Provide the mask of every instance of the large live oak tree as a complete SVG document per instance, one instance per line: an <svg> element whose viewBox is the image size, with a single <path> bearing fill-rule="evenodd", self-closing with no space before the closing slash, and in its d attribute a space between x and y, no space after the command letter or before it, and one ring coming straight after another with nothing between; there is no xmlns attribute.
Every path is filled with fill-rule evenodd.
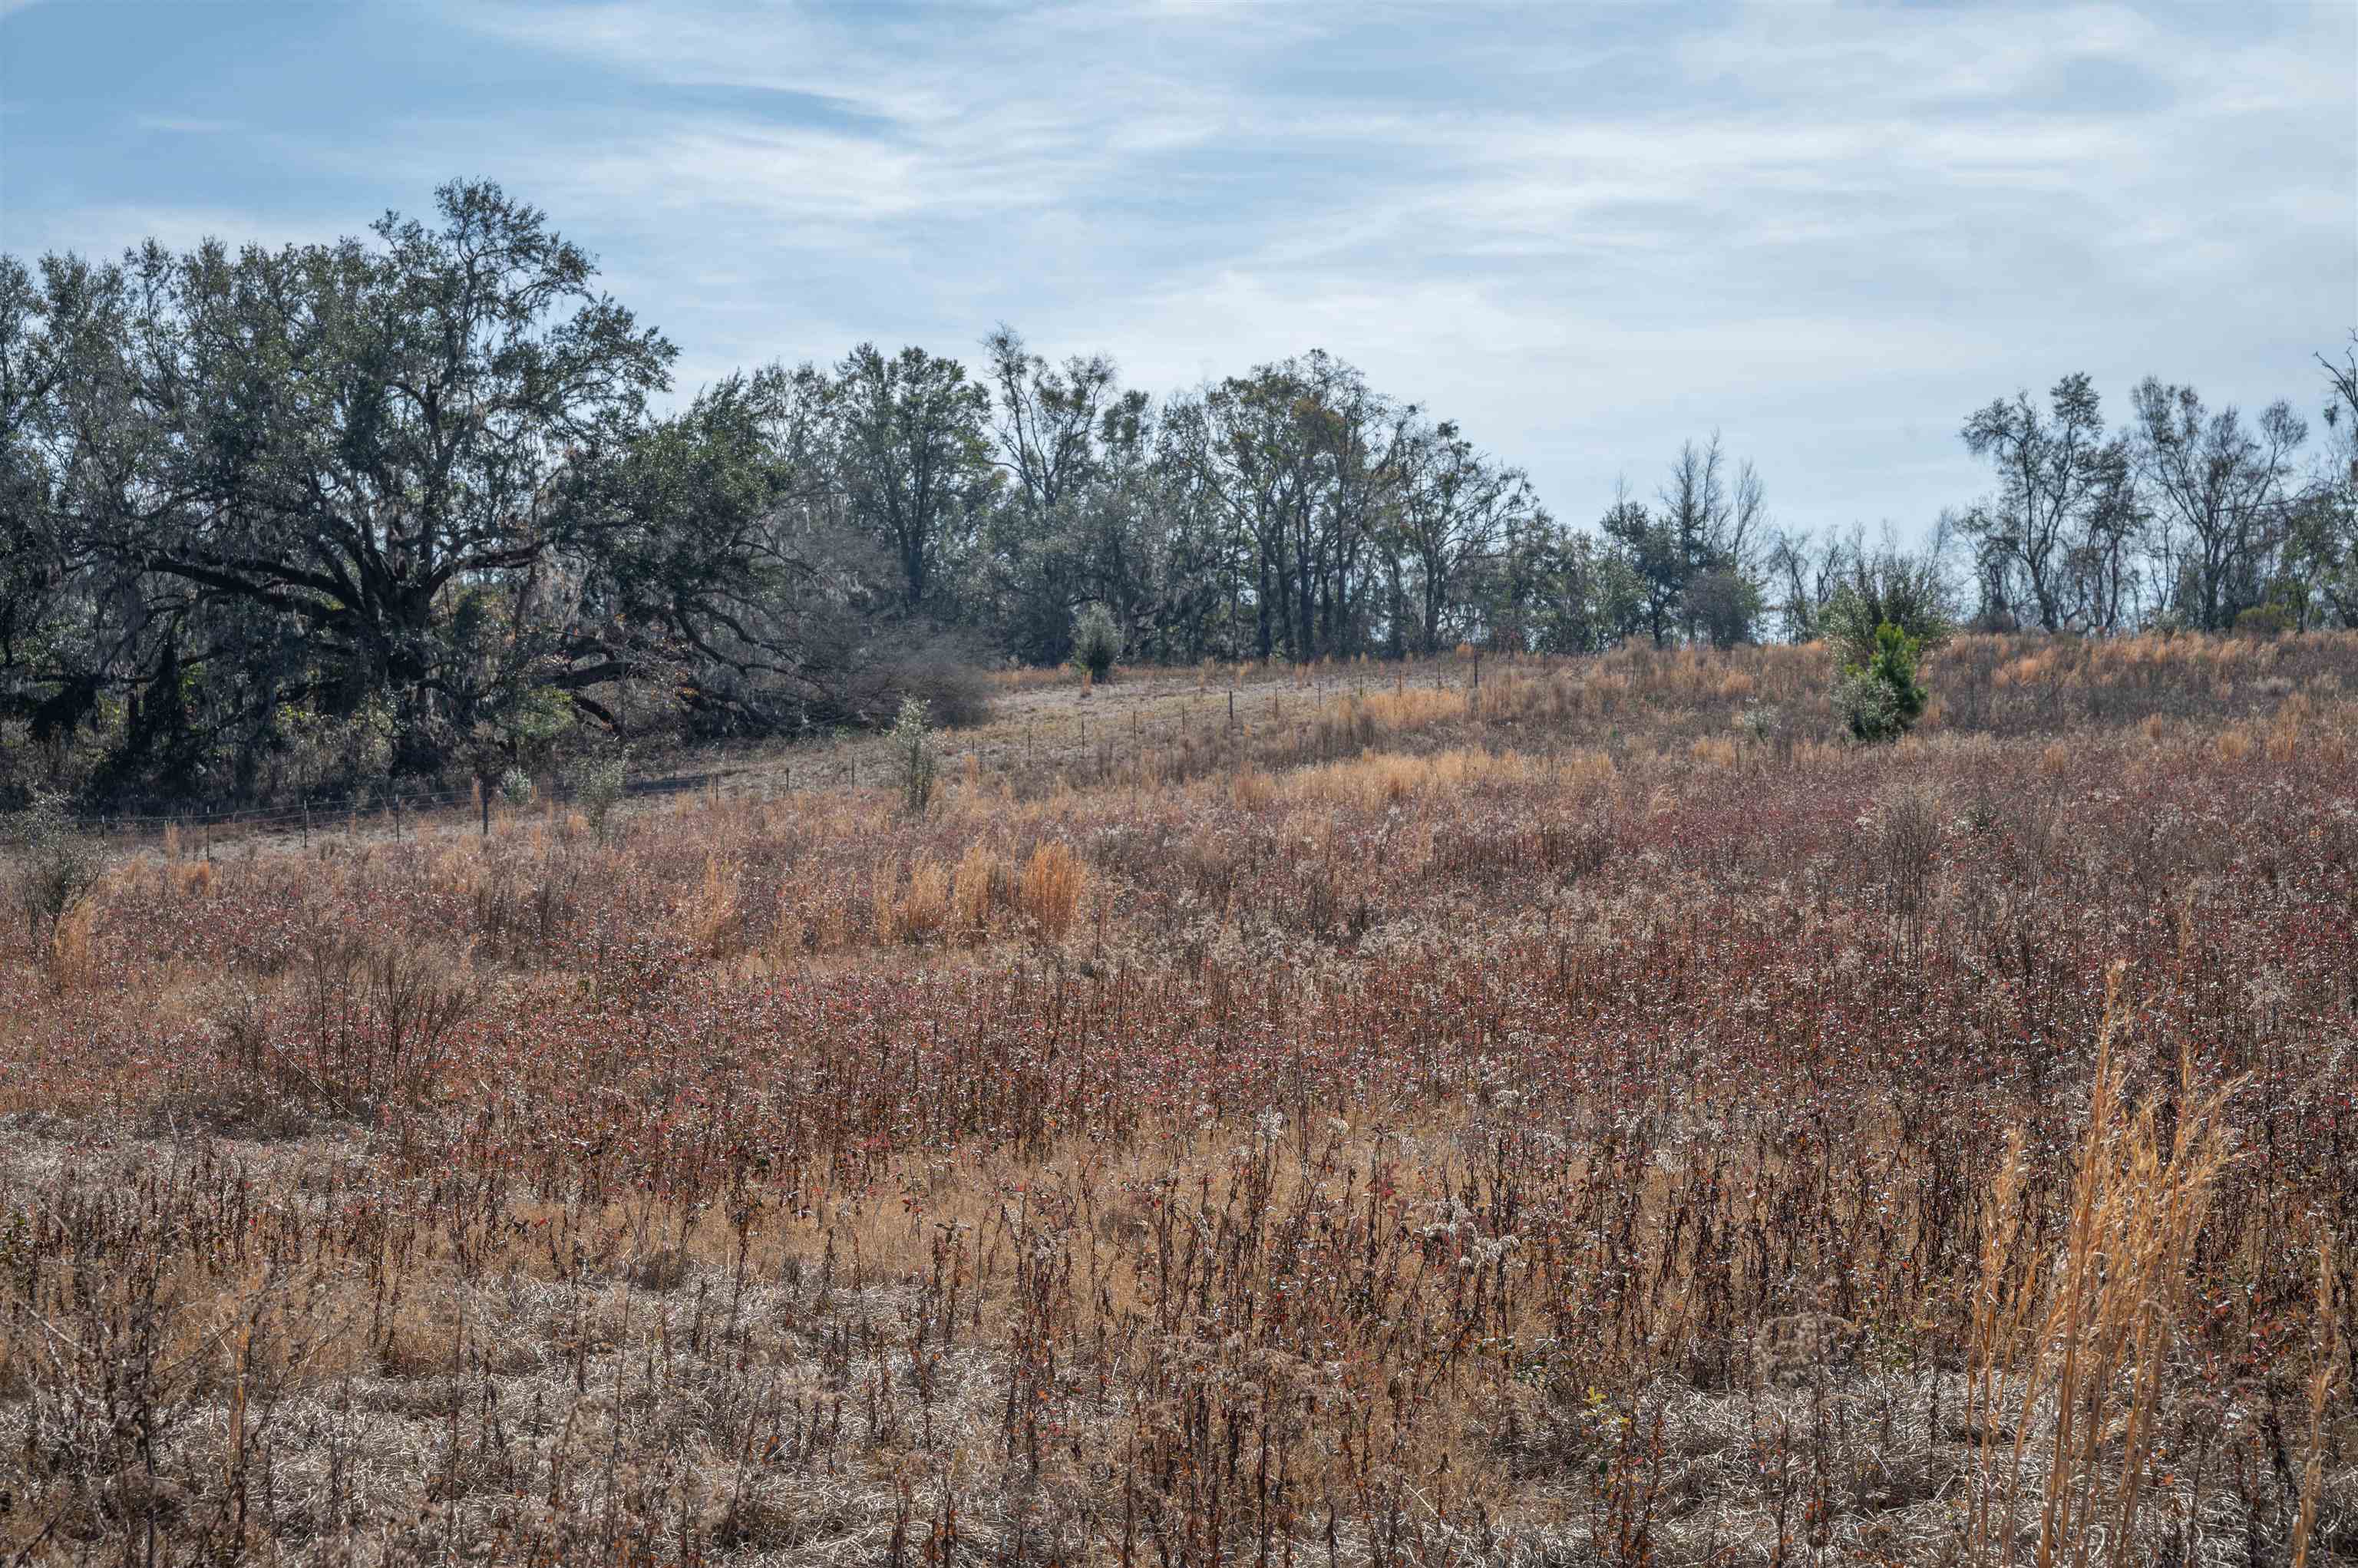
<svg viewBox="0 0 2358 1568"><path fill-rule="evenodd" d="M532 701L659 667L659 654L776 664L777 629L744 613L743 602L782 566L763 524L782 486L770 436L783 388L777 377L726 383L671 421L652 421L647 401L667 386L673 345L594 287L591 258L493 184L456 182L438 191L435 223L386 215L365 240L232 254L216 242L179 254L153 243L110 266L56 257L0 292L10 433L5 455L17 556L84 574L83 596L129 593L106 676L149 695L229 613L286 628L294 651L250 698L278 706L384 701L391 710L397 765L427 770L509 733Z"/></svg>

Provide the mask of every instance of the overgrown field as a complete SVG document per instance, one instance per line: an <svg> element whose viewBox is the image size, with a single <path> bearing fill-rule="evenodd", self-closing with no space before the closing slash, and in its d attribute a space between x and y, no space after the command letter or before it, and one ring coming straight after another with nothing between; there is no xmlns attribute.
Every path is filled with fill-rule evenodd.
<svg viewBox="0 0 2358 1568"><path fill-rule="evenodd" d="M1260 736L1142 735L1087 769L999 775L945 756L939 797L915 816L890 784L583 821L543 815L404 842L122 862L81 913L0 953L0 1560L122 1563L2316 1563L2358 1552L2358 637L2269 642L1958 642L1931 662L1931 719L1893 748L1835 740L1823 650L1643 654L1342 693Z"/></svg>

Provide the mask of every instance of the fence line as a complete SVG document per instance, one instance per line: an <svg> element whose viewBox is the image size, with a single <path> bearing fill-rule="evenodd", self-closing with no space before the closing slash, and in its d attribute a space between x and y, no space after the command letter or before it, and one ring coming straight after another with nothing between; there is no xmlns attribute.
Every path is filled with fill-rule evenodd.
<svg viewBox="0 0 2358 1568"><path fill-rule="evenodd" d="M356 818L395 818L477 803L477 788L415 794L389 794L378 799L306 802L296 806L170 812L92 814L75 816L77 830L92 835L135 837L176 827L322 828ZM733 768L688 774L663 773L625 780L622 787L624 796L668 795L717 786L723 780L792 773L791 763L773 768ZM535 782L535 797L572 805L579 794L568 782Z"/></svg>
<svg viewBox="0 0 2358 1568"><path fill-rule="evenodd" d="M403 817L476 803L479 787L410 795L387 793L378 798L205 811L95 814L76 816L78 829L97 836L159 836L168 828L243 827L260 831L330 830L365 818L398 827ZM1254 681L1253 686L1277 685L1267 715L1254 716L1238 706L1238 685L1205 694L1212 704L1212 728L1219 744L1236 746L1268 732L1300 731L1294 761L1304 760L1312 752L1303 717L1286 712L1285 691L1302 692L1314 715L1344 686L1357 695L1369 689L1366 672L1347 672L1339 678L1324 672L1303 680ZM860 784L857 752L845 756L839 744L823 762L814 755L689 773L650 773L622 782L624 797L668 796L701 790L734 794L754 784L774 784L792 794L798 765L808 781L823 776L831 765L853 789ZM1089 715L1079 714L1080 754L1063 768L1067 777L1092 762L1098 781L1111 777L1116 736L1090 733ZM1183 725L1171 719L1145 720L1134 711L1129 714L1130 761L1141 762L1158 742L1149 731L1159 727L1166 748ZM559 777L535 782L535 797L561 805L575 804L579 794L569 781ZM1031 769L1040 767L1036 731L1027 725L1024 737ZM1454 671L1461 661L1445 657L1433 662ZM1474 689L1478 690L1480 659L1472 662ZM1221 713L1217 697L1226 697L1226 713ZM1109 713L1105 729L1117 721Z"/></svg>

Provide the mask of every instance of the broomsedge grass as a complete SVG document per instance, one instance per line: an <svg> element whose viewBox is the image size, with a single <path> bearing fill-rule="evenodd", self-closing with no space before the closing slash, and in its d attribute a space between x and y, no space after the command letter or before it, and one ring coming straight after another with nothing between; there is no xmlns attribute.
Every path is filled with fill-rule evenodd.
<svg viewBox="0 0 2358 1568"><path fill-rule="evenodd" d="M1904 746L1862 751L1815 727L1823 650L1481 661L1428 668L1190 672L1179 687L1241 687L1233 741L1224 695L1197 705L1195 747L1120 723L1111 767L967 768L945 810L908 818L882 789L699 798L590 834L562 820L124 867L52 946L12 937L0 978L0 1552L29 1562L1279 1563L2325 1563L2358 1552L2358 1423L2350 1414L2353 1002L2358 643L2054 645L1962 638L1932 667L1944 716Z"/></svg>

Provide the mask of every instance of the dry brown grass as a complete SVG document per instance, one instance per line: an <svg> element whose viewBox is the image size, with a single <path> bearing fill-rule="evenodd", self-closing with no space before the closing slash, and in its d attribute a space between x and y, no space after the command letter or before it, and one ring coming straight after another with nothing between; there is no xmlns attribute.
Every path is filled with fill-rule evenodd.
<svg viewBox="0 0 2358 1568"><path fill-rule="evenodd" d="M1177 763L1029 784L979 766L924 820L873 790L698 800L622 820L610 843L537 816L493 832L128 868L107 882L66 962L17 941L0 979L0 1554L67 1562L515 1563L2324 1563L2358 1552L2358 1425L2347 1400L2358 1178L2350 1100L2358 967L2358 712L2316 646L2092 648L1970 639L1942 654L1949 717L1898 748L1850 748L1812 718L1807 651L1483 665L1425 692L1382 671L1282 671L1246 693L1259 730Z"/></svg>
<svg viewBox="0 0 2358 1568"><path fill-rule="evenodd" d="M1087 876L1077 857L1062 842L1040 844L1024 864L1018 891L1019 907L1024 916L1050 941L1062 940L1071 930L1078 913Z"/></svg>
<svg viewBox="0 0 2358 1568"><path fill-rule="evenodd" d="M2068 1224L2052 1260L1993 1240L1985 1255L1972 1422L1984 1435L1972 1543L1974 1562L2015 1562L2018 1541L2034 1536L2037 1563L2148 1561L2164 1549L2154 1493L2169 1485L2152 1465L2158 1428L2168 1417L2169 1359L2187 1332L2188 1265L2218 1181L2237 1157L2225 1110L2245 1081L2203 1089L2190 1061L2181 1062L2174 1130L2159 1130L2155 1101L2127 1108L2125 1068L2115 1051L2124 1004L2118 969L2113 974L2074 1175ZM1996 1193L2001 1206L2019 1189L2011 1176ZM2002 1454L1993 1436L2005 1422L2015 1435Z"/></svg>
<svg viewBox="0 0 2358 1568"><path fill-rule="evenodd" d="M953 881L952 900L957 926L970 935L979 935L990 930L994 914L1015 907L1019 897L1016 868L1004 857L978 840L960 857Z"/></svg>

